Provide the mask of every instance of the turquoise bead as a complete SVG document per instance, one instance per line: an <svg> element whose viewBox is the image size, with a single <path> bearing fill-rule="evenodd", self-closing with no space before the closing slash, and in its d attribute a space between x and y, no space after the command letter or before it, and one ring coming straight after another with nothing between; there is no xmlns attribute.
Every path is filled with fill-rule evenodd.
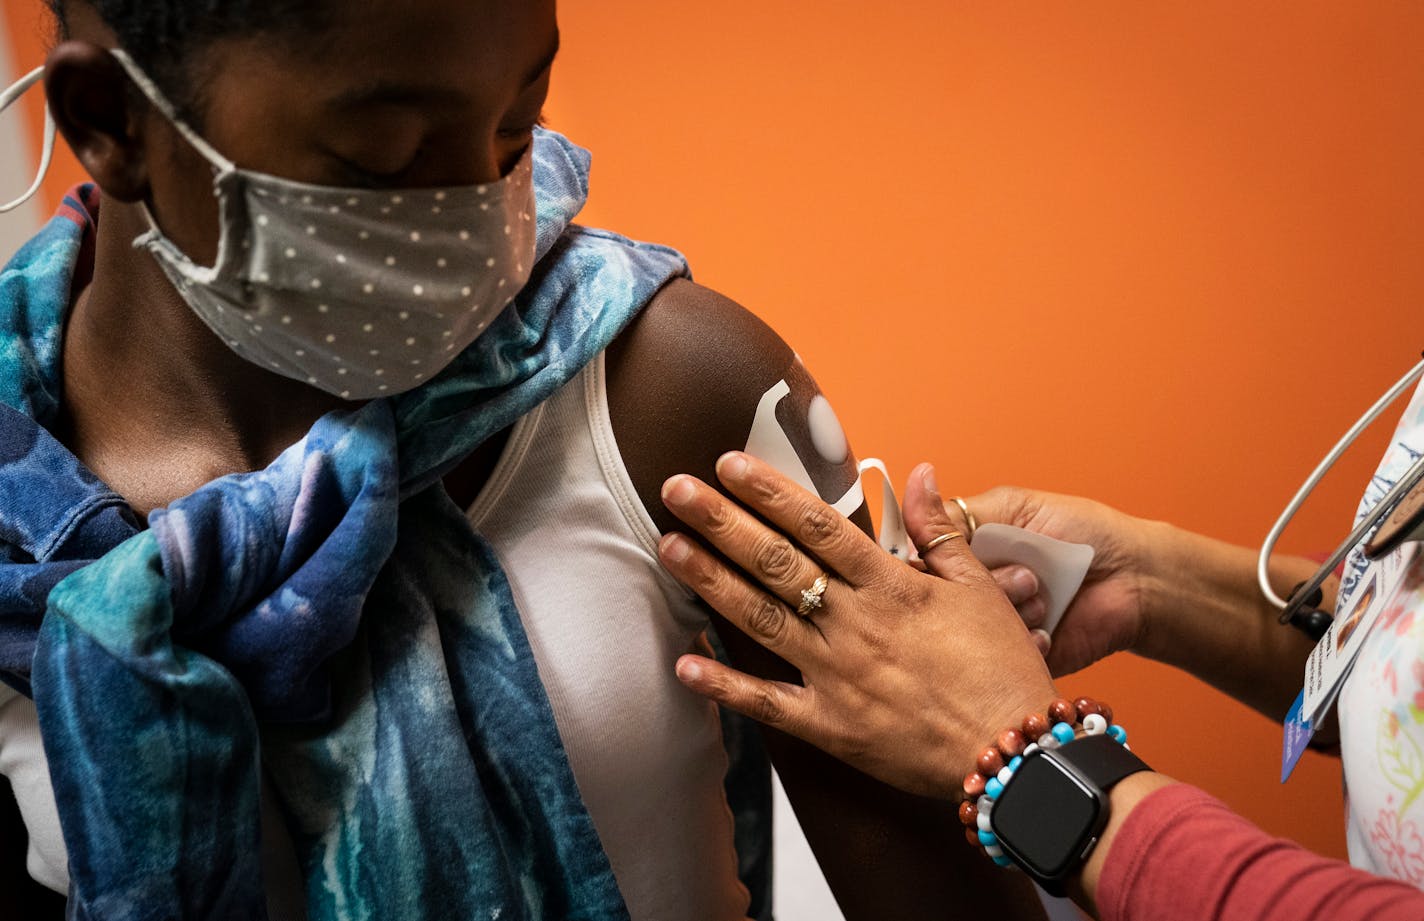
<svg viewBox="0 0 1424 921"><path fill-rule="evenodd" d="M998 844L997 836L991 831L980 830L977 832L980 843L986 847Z"/></svg>
<svg viewBox="0 0 1424 921"><path fill-rule="evenodd" d="M1062 744L1067 744L1073 742L1075 738L1075 733L1072 726L1065 722L1061 722L1054 725L1051 730L1052 735Z"/></svg>
<svg viewBox="0 0 1424 921"><path fill-rule="evenodd" d="M1008 767L1011 772L1016 772L1019 768L1023 761L1023 756L1016 756L1010 760Z"/></svg>
<svg viewBox="0 0 1424 921"><path fill-rule="evenodd" d="M1107 734L1116 741L1121 744L1126 742L1127 738L1126 730L1122 726L1114 724L1108 727Z"/></svg>
<svg viewBox="0 0 1424 921"><path fill-rule="evenodd" d="M1008 867L1013 863L1007 856L1002 855L991 858L995 865L1002 867Z"/></svg>
<svg viewBox="0 0 1424 921"><path fill-rule="evenodd" d="M1002 792L1003 788L1003 784L996 778L991 778L986 782L984 795L992 800L996 800Z"/></svg>

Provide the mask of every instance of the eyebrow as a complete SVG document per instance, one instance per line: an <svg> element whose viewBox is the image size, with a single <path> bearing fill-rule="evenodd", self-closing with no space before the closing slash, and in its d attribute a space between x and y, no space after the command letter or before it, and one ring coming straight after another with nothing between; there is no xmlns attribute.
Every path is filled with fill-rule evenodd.
<svg viewBox="0 0 1424 921"><path fill-rule="evenodd" d="M329 101L328 105L334 108L346 109L378 105L412 106L426 104L454 106L467 100L464 94L447 86L412 84L387 81L378 81L345 91ZM550 51L542 57L539 63L527 76L524 85L525 90L539 82L551 68L560 50L560 38L556 32Z"/></svg>

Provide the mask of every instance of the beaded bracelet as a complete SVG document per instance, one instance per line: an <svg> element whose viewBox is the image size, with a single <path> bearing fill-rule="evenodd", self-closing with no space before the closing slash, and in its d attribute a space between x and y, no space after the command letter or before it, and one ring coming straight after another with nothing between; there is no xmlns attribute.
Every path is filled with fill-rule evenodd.
<svg viewBox="0 0 1424 921"><path fill-rule="evenodd" d="M1003 853L991 828L990 820L994 803L1026 757L1039 749L1054 749L1071 742L1080 736L1106 734L1127 748L1127 733L1123 727L1112 722L1113 713L1108 705L1085 696L1072 701L1062 698L1055 699L1047 709L1047 714L1033 713L1025 717L1019 729L1009 728L998 734L994 744L987 747L977 756L976 769L965 777L962 787L967 799L959 806L959 819L966 828L966 839L972 847L981 849L998 866L1011 866L1011 860Z"/></svg>

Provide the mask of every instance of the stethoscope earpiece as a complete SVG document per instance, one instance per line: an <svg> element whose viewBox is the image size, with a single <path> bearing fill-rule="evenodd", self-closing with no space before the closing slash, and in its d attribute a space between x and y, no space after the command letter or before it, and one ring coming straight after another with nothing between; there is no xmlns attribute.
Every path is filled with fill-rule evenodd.
<svg viewBox="0 0 1424 921"><path fill-rule="evenodd" d="M45 110L45 132L41 160L37 175L29 188L18 198L0 206L0 214L14 210L29 201L39 190L52 161L57 129L51 111L46 103ZM30 89L41 82L44 74L44 67L40 66L0 93L0 113L2 113Z"/></svg>
<svg viewBox="0 0 1424 921"><path fill-rule="evenodd" d="M1333 623L1333 616L1318 607L1323 602L1323 590L1317 586L1304 598L1300 600L1299 605L1291 614L1288 621L1290 625L1303 632L1314 642L1319 642ZM1292 598L1307 584L1303 582L1297 584L1291 591Z"/></svg>

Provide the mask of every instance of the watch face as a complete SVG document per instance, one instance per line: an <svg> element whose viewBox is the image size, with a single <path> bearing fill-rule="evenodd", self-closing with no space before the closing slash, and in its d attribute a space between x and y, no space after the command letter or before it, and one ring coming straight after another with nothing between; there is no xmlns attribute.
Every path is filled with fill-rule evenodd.
<svg viewBox="0 0 1424 921"><path fill-rule="evenodd" d="M1036 753L1024 761L994 806L991 816L991 827L1007 854L1033 873L1051 879L1059 878L1074 866L1095 833L1102 807L1097 794L1048 753Z"/></svg>

